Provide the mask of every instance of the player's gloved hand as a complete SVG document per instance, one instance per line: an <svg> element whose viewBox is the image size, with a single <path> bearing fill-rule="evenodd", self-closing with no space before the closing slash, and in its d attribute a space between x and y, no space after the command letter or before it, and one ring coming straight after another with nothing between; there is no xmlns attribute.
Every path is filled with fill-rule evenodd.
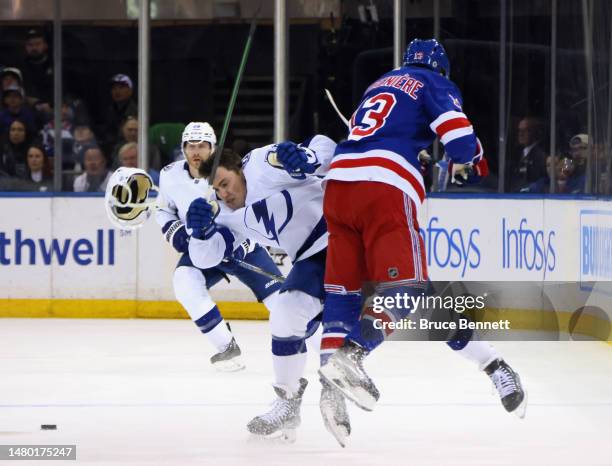
<svg viewBox="0 0 612 466"><path fill-rule="evenodd" d="M217 230L215 219L219 213L219 204L215 201L207 201L203 198L196 198L190 205L186 217L187 227L193 230L192 236L197 239L201 239L205 240L210 238Z"/></svg>
<svg viewBox="0 0 612 466"><path fill-rule="evenodd" d="M420 168L421 175L425 177L428 171L429 171L430 165L432 161L433 160L431 155L425 150L421 150L418 154L418 160L420 164L419 170Z"/></svg>
<svg viewBox="0 0 612 466"><path fill-rule="evenodd" d="M271 165L284 168L293 178L304 179L307 174L313 174L320 165L314 152L290 141L286 141L277 145L276 152L270 153L268 157L268 161Z"/></svg>
<svg viewBox="0 0 612 466"><path fill-rule="evenodd" d="M189 239L189 235L186 230L184 223L179 220L167 222L162 229L162 231L167 242L173 246L177 252L182 253L188 252Z"/></svg>
<svg viewBox="0 0 612 466"><path fill-rule="evenodd" d="M241 243L233 252L232 256L233 258L241 261L245 260L245 258L249 253L254 251L256 243L247 239Z"/></svg>
<svg viewBox="0 0 612 466"><path fill-rule="evenodd" d="M449 165L451 183L455 184L460 186L467 182L468 178L472 173L473 167L473 163L461 164L455 163L451 161Z"/></svg>
<svg viewBox="0 0 612 466"><path fill-rule="evenodd" d="M449 165L449 170L451 182L458 185L478 183L484 177L488 176L489 172L487 160L484 157L482 146L479 139L477 139L476 155L472 159L472 161L466 164L456 164L451 161Z"/></svg>

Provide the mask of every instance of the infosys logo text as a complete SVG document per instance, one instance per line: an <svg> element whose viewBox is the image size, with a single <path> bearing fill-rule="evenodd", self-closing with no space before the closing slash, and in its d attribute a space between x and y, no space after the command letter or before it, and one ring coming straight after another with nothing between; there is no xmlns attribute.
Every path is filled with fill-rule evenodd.
<svg viewBox="0 0 612 466"><path fill-rule="evenodd" d="M440 268L450 267L456 269L461 269L461 277L464 277L467 269L475 269L479 267L481 259L481 253L476 241L480 234L480 229L463 230L459 228L449 229L439 225L439 217L431 217L426 227L421 229L420 232L425 243L428 266L434 264Z"/></svg>
<svg viewBox="0 0 612 466"><path fill-rule="evenodd" d="M529 228L528 222L526 218L522 218L519 223L518 228L512 227L510 223L506 218L502 218L502 267L506 269L546 271L554 271L556 264L556 254L553 242L555 235L555 230L548 231Z"/></svg>

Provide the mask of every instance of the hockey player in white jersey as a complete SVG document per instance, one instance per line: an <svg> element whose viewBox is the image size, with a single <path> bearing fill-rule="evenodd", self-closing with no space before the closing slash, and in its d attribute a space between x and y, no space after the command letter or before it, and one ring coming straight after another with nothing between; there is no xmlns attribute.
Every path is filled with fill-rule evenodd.
<svg viewBox="0 0 612 466"><path fill-rule="evenodd" d="M327 242L327 230L321 207L323 196L320 175L325 174L336 144L325 136L317 135L300 145L301 149L310 158L307 172L288 173L276 161L276 147L291 147L292 143L267 146L253 150L242 161L238 155L228 152L222 154L214 184L220 203L220 214L213 203L200 199L193 202L187 214L187 224L194 232L188 249L196 267L211 267L223 258L223 251L228 245L228 237L218 233L222 225L233 231L241 231L257 242L285 250L294 265L282 286L279 296L283 303L281 312L271 312L270 319L275 380L274 387L277 397L271 410L253 419L247 427L252 434L268 435L278 430L284 430L299 426L301 400L305 384L302 376L306 362L305 338L314 324L312 320L321 313L324 294L323 281ZM322 391L321 403L329 407L323 414L327 428L341 431L340 438L345 439L351 431L344 398L327 384ZM212 159L200 166L200 175L208 176L212 167Z"/></svg>
<svg viewBox="0 0 612 466"><path fill-rule="evenodd" d="M245 233L263 244L272 245L285 249L294 263L294 268L281 288L281 294L288 289L301 290L314 296L321 297L318 291L323 285L322 274L325 260L327 232L322 216L320 176L327 171L330 159L329 153L334 143L324 136L316 136L312 140L299 146L289 143L267 146L253 151L244 158L241 164L237 156L223 156L213 184L217 195L234 213L216 216L213 206L201 199L194 201L188 212L187 221L194 221L193 228L206 230L206 241L194 241L189 245L194 260L210 260L212 264L221 257L215 250L223 249L224 239L215 233L217 223L229 226L235 230L243 229ZM334 389L322 380L323 387L320 406L326 427L344 447L351 430L344 398ZM488 343L463 334L452 336L446 344L457 353L479 365L481 369L489 362L501 358L498 352ZM212 163L203 163L200 169L202 175L208 176ZM499 392L503 402L504 393ZM277 168L284 168L285 173Z"/></svg>
<svg viewBox="0 0 612 466"><path fill-rule="evenodd" d="M211 191L206 180L199 175L198 169L201 162L211 156L215 149L216 137L213 129L208 123L198 122L191 122L185 128L182 135L182 148L185 160L172 163L163 168L160 175L159 197L158 208L155 215L158 223L166 240L182 255L179 260L173 276L173 284L176 297L186 310L201 332L205 334L218 352L211 357L211 362L218 370L233 371L245 368L240 357L241 351L229 327L223 319L218 308L209 295L208 289L228 275L234 275L253 291L257 298L270 308L281 284L269 278L237 266L232 260L235 257L257 266L275 275L282 275L265 249L244 237L238 238L231 247L223 251L223 260L210 267L194 267L188 252L190 233L185 224L185 217L190 203L197 198L209 195Z"/></svg>

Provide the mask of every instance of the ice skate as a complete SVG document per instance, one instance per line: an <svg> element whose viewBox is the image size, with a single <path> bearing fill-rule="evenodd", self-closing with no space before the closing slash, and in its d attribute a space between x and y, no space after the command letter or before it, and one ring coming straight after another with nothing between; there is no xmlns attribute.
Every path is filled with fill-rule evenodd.
<svg viewBox="0 0 612 466"><path fill-rule="evenodd" d="M214 355L210 358L211 364L218 370L224 372L233 372L241 370L245 368L245 366L240 357L242 352L233 337L229 344L221 352Z"/></svg>
<svg viewBox="0 0 612 466"><path fill-rule="evenodd" d="M326 428L334 437L343 448L346 446L351 430L350 421L344 396L339 390L322 379L321 381L322 387L320 402L320 409L324 423Z"/></svg>
<svg viewBox="0 0 612 466"><path fill-rule="evenodd" d="M308 383L306 379L300 378L300 387L297 393L290 397L288 391L285 387L275 386L273 387L277 396L270 409L267 413L254 417L247 425L247 430L257 438L278 439L292 444L296 438L296 429L301 424L300 411L302 397Z"/></svg>
<svg viewBox="0 0 612 466"><path fill-rule="evenodd" d="M515 414L520 418L524 418L527 405L527 394L522 388L519 375L502 359L496 359L487 366L484 370L492 381L500 397L502 404L507 411Z"/></svg>
<svg viewBox="0 0 612 466"><path fill-rule="evenodd" d="M346 340L343 346L339 349L329 358L328 363L321 367L319 371L320 376L328 382L339 389L345 396L366 411L372 411L380 395L378 390L363 368L363 360L368 353L365 349L350 340Z"/></svg>

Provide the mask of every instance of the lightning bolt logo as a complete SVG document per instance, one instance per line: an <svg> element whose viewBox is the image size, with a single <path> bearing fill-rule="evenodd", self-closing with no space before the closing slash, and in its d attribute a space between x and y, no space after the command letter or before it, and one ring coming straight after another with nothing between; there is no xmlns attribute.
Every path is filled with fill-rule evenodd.
<svg viewBox="0 0 612 466"><path fill-rule="evenodd" d="M276 225L276 220L274 216L274 212L269 212L268 210L267 199L263 199L254 203L250 206L254 215L255 219L258 224L263 224L263 227L268 238L279 243L278 236L284 229L292 218L293 214L293 209L290 194L285 190L281 191L281 193L285 198L287 213L287 218L277 230Z"/></svg>

